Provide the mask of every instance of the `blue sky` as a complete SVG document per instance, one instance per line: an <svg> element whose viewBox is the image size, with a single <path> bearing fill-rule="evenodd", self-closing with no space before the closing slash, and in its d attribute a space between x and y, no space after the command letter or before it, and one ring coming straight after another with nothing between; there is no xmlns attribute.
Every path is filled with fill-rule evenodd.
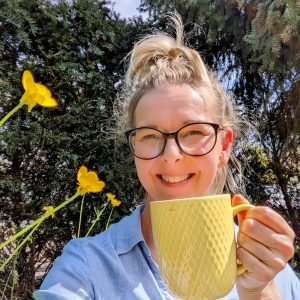
<svg viewBox="0 0 300 300"><path fill-rule="evenodd" d="M113 0L111 1L115 3L114 8L114 10L120 13L121 15L121 17L131 17L135 15L138 15L138 11L136 9L140 4L141 0Z"/></svg>

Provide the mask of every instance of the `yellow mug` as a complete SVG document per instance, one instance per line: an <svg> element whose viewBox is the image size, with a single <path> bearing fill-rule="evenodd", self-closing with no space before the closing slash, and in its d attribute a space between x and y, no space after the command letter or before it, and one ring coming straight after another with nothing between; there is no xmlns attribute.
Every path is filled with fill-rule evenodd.
<svg viewBox="0 0 300 300"><path fill-rule="evenodd" d="M217 299L229 293L235 282L236 276L244 271L243 266L237 265L236 254L236 246L234 226L234 215L243 210L248 210L255 207L249 204L244 204L232 207L230 194L191 198L159 201L150 202L152 227L155 246L157 253L157 262L163 279L171 294L184 300Z"/></svg>

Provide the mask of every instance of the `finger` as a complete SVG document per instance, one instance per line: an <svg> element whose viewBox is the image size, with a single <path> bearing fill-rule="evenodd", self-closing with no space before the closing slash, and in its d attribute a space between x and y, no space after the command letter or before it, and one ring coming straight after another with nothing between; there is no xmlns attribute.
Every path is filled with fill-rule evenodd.
<svg viewBox="0 0 300 300"><path fill-rule="evenodd" d="M289 260L294 254L294 250L293 241L289 236L281 234L276 233L271 229L255 219L245 219L242 223L240 227L240 233L246 234L247 236L268 247L274 252L276 251L281 253L285 260Z"/></svg>
<svg viewBox="0 0 300 300"><path fill-rule="evenodd" d="M283 217L269 207L261 207L259 206L252 209L247 213L246 218L251 218L255 219L259 221L270 228L274 231L281 234L287 234L293 241L295 237L295 235L293 231Z"/></svg>
<svg viewBox="0 0 300 300"><path fill-rule="evenodd" d="M259 280L263 282L268 282L272 280L275 277L276 273L273 269L270 268L249 252L245 249L241 247L240 246L237 250L237 257L242 264L250 274L250 276ZM247 274L242 274L243 277L243 275L247 276Z"/></svg>
<svg viewBox="0 0 300 300"><path fill-rule="evenodd" d="M245 234L241 232L238 235L238 239L237 239L239 246L246 250L270 268L276 273L280 271L284 268L286 264L286 260L280 252L272 249L272 250L261 243L253 239Z"/></svg>
<svg viewBox="0 0 300 300"><path fill-rule="evenodd" d="M242 196L243 195L237 194L232 197L232 206L236 206L242 204L246 204L250 203ZM246 217L247 211L242 211L237 214L239 226L242 222Z"/></svg>
<svg viewBox="0 0 300 300"><path fill-rule="evenodd" d="M295 234L292 229L284 219L283 217L273 210L271 208L262 206L258 206L254 208L247 211L239 212L238 217L239 225L246 218L252 218L257 219L267 226L279 233L287 234L293 241L295 238ZM240 204L250 203L241 195L237 194L232 197L232 207Z"/></svg>

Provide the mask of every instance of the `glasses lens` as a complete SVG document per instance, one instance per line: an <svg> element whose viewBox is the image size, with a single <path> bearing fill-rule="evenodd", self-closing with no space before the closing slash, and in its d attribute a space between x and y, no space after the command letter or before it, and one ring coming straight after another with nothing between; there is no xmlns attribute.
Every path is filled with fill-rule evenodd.
<svg viewBox="0 0 300 300"><path fill-rule="evenodd" d="M216 139L216 135L215 130L213 126L209 124L192 124L182 128L178 133L178 140L182 149L186 154L193 155L203 155L211 151L215 145Z"/></svg>
<svg viewBox="0 0 300 300"><path fill-rule="evenodd" d="M140 158L149 159L153 158L159 155L163 147L164 142L164 138L162 134L157 130L149 128L140 128L131 132L129 138L131 147L135 155Z"/></svg>

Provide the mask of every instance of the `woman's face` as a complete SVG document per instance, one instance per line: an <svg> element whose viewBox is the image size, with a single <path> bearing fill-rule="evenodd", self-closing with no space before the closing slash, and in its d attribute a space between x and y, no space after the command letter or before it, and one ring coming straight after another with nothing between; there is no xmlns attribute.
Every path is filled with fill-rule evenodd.
<svg viewBox="0 0 300 300"><path fill-rule="evenodd" d="M201 196L207 194L219 167L223 167L229 159L230 151L232 140L232 130L226 127L226 131L219 131L216 144L213 150L209 153L203 156L199 156L195 157L184 154L178 147L174 138L168 139L164 152L159 156L151 160L143 160L135 157L135 162L138 176L141 183L147 192L149 201ZM166 84L156 89L152 89L141 98L136 108L135 115L135 127L147 126L154 127L164 132L173 132L177 130L188 123L199 122L205 122L218 123L214 100L210 99L204 100L197 91L187 84L177 85L168 85Z"/></svg>

